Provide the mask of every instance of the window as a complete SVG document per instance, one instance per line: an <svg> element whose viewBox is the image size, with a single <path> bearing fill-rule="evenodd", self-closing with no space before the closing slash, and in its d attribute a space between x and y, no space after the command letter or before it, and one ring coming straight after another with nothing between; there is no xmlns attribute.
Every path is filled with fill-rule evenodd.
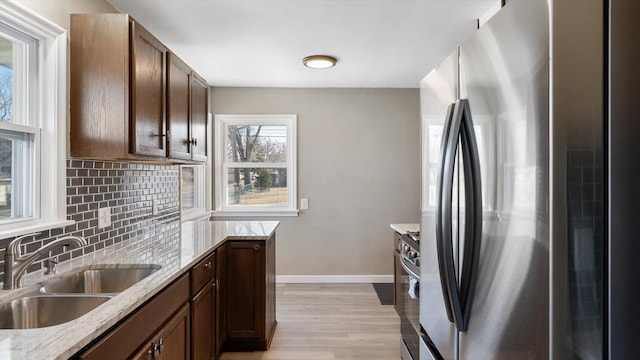
<svg viewBox="0 0 640 360"><path fill-rule="evenodd" d="M205 173L206 167L203 165L182 165L180 168L180 200L181 220L185 221L209 215L211 211L207 211L207 195L205 189Z"/></svg>
<svg viewBox="0 0 640 360"><path fill-rule="evenodd" d="M215 115L216 143L216 166L215 170L216 182L216 216L235 215L260 216L265 215L296 216L298 212L296 208L296 115Z"/></svg>
<svg viewBox="0 0 640 360"><path fill-rule="evenodd" d="M65 224L65 170L66 132L66 32L56 25L47 22L40 17L16 4L3 2L0 7L0 239Z"/></svg>

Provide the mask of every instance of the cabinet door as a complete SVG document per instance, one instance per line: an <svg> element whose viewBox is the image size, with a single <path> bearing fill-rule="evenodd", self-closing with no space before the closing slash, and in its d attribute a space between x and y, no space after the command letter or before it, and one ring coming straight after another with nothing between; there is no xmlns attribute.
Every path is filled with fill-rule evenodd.
<svg viewBox="0 0 640 360"><path fill-rule="evenodd" d="M207 162L208 134L207 129L208 111L208 85L204 79L193 72L191 80L191 128L192 160Z"/></svg>
<svg viewBox="0 0 640 360"><path fill-rule="evenodd" d="M214 358L215 340L215 282L210 282L193 298L191 310L192 328L191 347L192 345L192 359L197 360L210 360Z"/></svg>
<svg viewBox="0 0 640 360"><path fill-rule="evenodd" d="M190 360L190 321L189 304L185 304L157 333L151 342L151 346L145 346L141 352L133 358L140 359L169 360Z"/></svg>
<svg viewBox="0 0 640 360"><path fill-rule="evenodd" d="M131 147L131 152L138 155L167 156L166 144L167 140L165 110L166 57L167 49L152 35L139 24L131 21L132 42L131 47Z"/></svg>
<svg viewBox="0 0 640 360"><path fill-rule="evenodd" d="M154 360L154 354L155 344L151 343L149 343L136 355L131 358L133 360Z"/></svg>
<svg viewBox="0 0 640 360"><path fill-rule="evenodd" d="M264 332L265 310L264 304L265 298L265 247L263 242L244 242L232 242L227 244L227 299L232 301L227 301L227 337L237 339L261 339L265 336Z"/></svg>
<svg viewBox="0 0 640 360"><path fill-rule="evenodd" d="M227 280L227 261L226 244L216 250L216 305L215 309L216 329L215 333L216 337L216 344L215 353L216 355L220 353L226 340L226 329L227 323L226 310Z"/></svg>
<svg viewBox="0 0 640 360"><path fill-rule="evenodd" d="M191 135L189 127L190 109L190 102L191 70L188 66L172 53L168 53L167 88L167 121L169 129L168 140L169 157L177 159L191 160Z"/></svg>

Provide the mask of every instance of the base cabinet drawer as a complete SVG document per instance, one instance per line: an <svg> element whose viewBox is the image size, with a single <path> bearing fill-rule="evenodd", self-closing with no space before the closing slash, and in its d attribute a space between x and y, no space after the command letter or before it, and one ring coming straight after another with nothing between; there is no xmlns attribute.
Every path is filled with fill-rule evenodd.
<svg viewBox="0 0 640 360"><path fill-rule="evenodd" d="M186 320L188 325L189 277L188 273L175 281L144 305L137 310L120 324L110 331L96 343L74 358L78 359L97 360L125 359L144 354L141 349L145 348L159 336L161 335L171 321L175 320L174 314L184 310L186 304L187 311ZM189 347L189 332L187 331L187 341L185 346Z"/></svg>

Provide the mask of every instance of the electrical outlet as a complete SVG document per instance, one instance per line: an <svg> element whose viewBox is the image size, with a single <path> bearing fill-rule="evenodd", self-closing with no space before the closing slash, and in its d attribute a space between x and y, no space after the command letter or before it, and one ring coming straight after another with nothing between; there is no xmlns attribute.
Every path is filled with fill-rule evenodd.
<svg viewBox="0 0 640 360"><path fill-rule="evenodd" d="M309 208L309 199L307 198L301 198L300 201L300 206L301 210L308 210Z"/></svg>
<svg viewBox="0 0 640 360"><path fill-rule="evenodd" d="M98 228L104 228L110 226L111 226L111 208L109 207L105 207L98 209Z"/></svg>
<svg viewBox="0 0 640 360"><path fill-rule="evenodd" d="M158 215L159 210L158 209L158 200L153 200L152 203L152 215L154 216Z"/></svg>

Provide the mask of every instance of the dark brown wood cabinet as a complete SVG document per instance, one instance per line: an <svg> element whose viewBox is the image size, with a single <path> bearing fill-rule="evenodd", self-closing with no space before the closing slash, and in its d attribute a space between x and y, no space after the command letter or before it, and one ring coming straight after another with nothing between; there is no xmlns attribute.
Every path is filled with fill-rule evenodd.
<svg viewBox="0 0 640 360"><path fill-rule="evenodd" d="M170 53L166 47L141 25L126 14L71 14L70 30L70 155L74 157L114 159L166 161L207 161L207 147L208 85L184 63ZM197 76L199 87L194 86L194 80Z"/></svg>
<svg viewBox="0 0 640 360"><path fill-rule="evenodd" d="M191 75L191 69L174 54L168 53L168 65L167 76L168 80L167 93L167 110L169 129L169 156L173 158L191 160L191 138L189 126L190 114L190 97Z"/></svg>
<svg viewBox="0 0 640 360"><path fill-rule="evenodd" d="M267 350L270 346L271 340L276 326L275 313L275 236L271 236L267 241L232 241L226 244L227 259L226 274L227 278L226 291L227 300L226 309L227 318L226 337L223 351Z"/></svg>
<svg viewBox="0 0 640 360"><path fill-rule="evenodd" d="M158 332L150 341L147 345L142 348L133 358L137 360L177 360L182 359L186 360L190 359L190 322L189 305L185 304Z"/></svg>
<svg viewBox="0 0 640 360"><path fill-rule="evenodd" d="M159 345L161 338L165 349L171 343L171 349L167 350L167 354L182 353L188 353L190 333L184 326L189 326L189 275L185 274L166 288L92 345L75 357L79 359L96 360L122 359L134 357L144 358L145 354L155 345ZM188 357L175 357L174 359L188 359Z"/></svg>
<svg viewBox="0 0 640 360"><path fill-rule="evenodd" d="M276 327L275 250L275 234L265 240L239 240L226 242L131 314L77 354L73 359L101 360L114 359L202 359L207 360L216 359L222 351L241 351L268 350Z"/></svg>
<svg viewBox="0 0 640 360"><path fill-rule="evenodd" d="M192 71L191 84L191 119L190 123L191 139L191 160L206 162L208 158L208 151L209 135L208 131L209 97L209 87L206 81L196 73Z"/></svg>
<svg viewBox="0 0 640 360"><path fill-rule="evenodd" d="M221 352L226 339L227 313L226 315L227 297L227 279L227 259L226 244L224 244L216 250L216 306L215 310L216 326L215 335L216 333L216 340L215 353L218 354Z"/></svg>
<svg viewBox="0 0 640 360"><path fill-rule="evenodd" d="M213 253L191 269L191 291L192 295L191 304L191 312L192 326L191 339L192 359L197 360L210 360L214 358L216 354L216 337L215 332L216 328L215 315L216 304L215 287L215 253Z"/></svg>
<svg viewBox="0 0 640 360"><path fill-rule="evenodd" d="M130 21L131 35L131 104L131 152L136 155L145 155L163 157L167 155L167 131L165 111L166 67L167 48L142 26L134 21Z"/></svg>
<svg viewBox="0 0 640 360"><path fill-rule="evenodd" d="M170 158L198 161L207 161L207 153L208 137L207 130L208 108L208 85L205 80L191 69L173 53L169 52L167 99L169 134L169 154Z"/></svg>

